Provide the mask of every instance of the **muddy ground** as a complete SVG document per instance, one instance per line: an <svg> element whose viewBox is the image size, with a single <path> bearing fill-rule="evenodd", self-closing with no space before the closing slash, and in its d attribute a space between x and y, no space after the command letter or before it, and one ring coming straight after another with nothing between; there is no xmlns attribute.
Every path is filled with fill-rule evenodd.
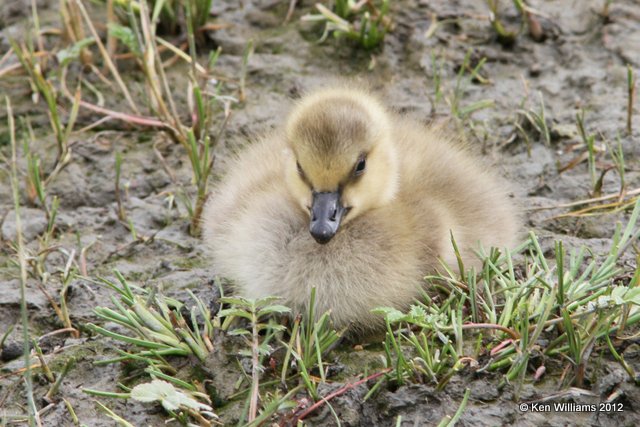
<svg viewBox="0 0 640 427"><path fill-rule="evenodd" d="M512 184L514 199L522 207L525 226L534 230L547 248L559 237L569 246L584 244L600 255L608 250L617 221L625 221L628 212L593 217L552 219L567 209L532 210L591 197L591 179L585 161L559 174L560 168L585 151L576 130L576 113L584 107L586 128L601 140L615 141L619 133L623 145L628 189L640 187L640 118L636 112L633 136L625 134L627 107L627 63L640 75L640 2L636 0L613 1L607 19L600 15L605 0L528 1L539 12L544 40L538 41L523 33L511 47L500 44L488 22L488 9L484 1L405 0L392 2L393 31L386 36L383 48L370 54L332 39L318 46L319 30L299 18L312 10L313 1L300 1L289 24L283 25L289 1L279 0L214 2L215 21L232 26L208 34L207 48L223 47L217 72L221 78L236 78L247 39L254 39L256 49L249 62L246 102L234 106L232 117L217 148L214 180L224 175L228 155L239 150L254 137L280 123L292 99L306 90L345 75L369 79L392 107L426 120L446 120L451 110L444 100L435 105L433 54L441 65L443 95L451 97L457 73L469 49L473 66L486 57L481 74L487 81L472 81L459 101L462 106L488 98L495 102L493 108L482 109L463 122L452 123L487 162ZM69 251L87 247L87 270L90 275L112 277L113 268L140 285L159 287L177 298L186 298L186 288L209 300L214 294L210 284L216 272L210 267L200 241L189 236L187 215L180 202L170 206L166 198L179 190L152 151L156 143L182 187L190 189L191 172L183 150L161 135L109 122L94 131L73 135L73 160L48 188L61 199L55 244ZM596 403L618 390L625 409L619 413L522 413L517 402L541 399L557 393L562 367L550 370L540 383L526 382L517 400L513 386L497 387L502 375L461 371L441 392L426 384L384 389L365 403L361 402L369 387L363 384L331 402L343 425L393 425L401 414L403 426L433 425L456 410L467 386L472 390L470 401L458 424L466 426L496 425L579 425L632 426L640 424L640 389L630 381L623 369L604 355L591 369L587 393L572 393L565 402ZM20 342L18 273L12 261L15 224L7 166L0 168L0 335L15 325L4 349L0 370L0 415L24 413L26 406L21 380L15 373L22 365L21 359L11 360L9 348ZM61 365L67 356L78 360L62 384L59 395L71 402L81 422L91 427L115 425L81 388L111 390L127 375L118 365L94 366L93 362L111 353L113 344L102 338L70 338L60 333L40 343L51 359ZM16 117L28 116L38 138L33 148L50 166L55 145L43 104L33 105L25 77L14 72L0 79L0 92L10 95ZM75 325L98 321L92 307L108 303L109 290L78 279L72 284L69 307ZM362 371L362 365L379 366L380 347L372 346L358 352L347 347L330 356L342 375L334 382L319 388L324 395ZM31 279L27 296L31 334L37 337L61 328L45 296ZM9 50L8 38L22 36L30 1L7 0L0 7L0 55ZM139 235L151 237L146 243L133 245L131 233L117 221L114 192L114 151L124 153L122 176L126 183L125 208ZM530 131L530 148L516 131L517 109L539 110L541 93L552 137L550 146L534 131ZM109 406L135 425L164 425L162 412L140 404L106 399ZM226 394L239 375L233 354L218 354L207 363L206 372ZM25 207L22 212L28 248L37 252L46 221L42 209ZM73 425L62 400L57 400L42 416L44 425ZM38 1L43 27L58 27L57 2ZM6 157L10 150L4 99L0 108L0 150ZM520 18L510 2L503 2L501 17L509 28L518 29ZM169 72L184 108L184 70L175 65ZM605 175L602 194L617 193L620 183L614 170ZM336 425L327 407L308 421L310 425ZM216 409L230 426L238 418L237 404ZM46 261L51 272L64 267L65 257L54 251ZM624 355L637 372L640 368L640 352L632 345ZM99 117L82 112L77 128L90 124ZM598 171L612 164L609 155L598 156ZM47 287L54 296L60 285L55 273ZM36 380L36 396L43 396L47 386ZM106 98L111 107L126 108L119 100ZM441 24L426 37L434 16ZM631 255L625 268L634 267Z"/></svg>

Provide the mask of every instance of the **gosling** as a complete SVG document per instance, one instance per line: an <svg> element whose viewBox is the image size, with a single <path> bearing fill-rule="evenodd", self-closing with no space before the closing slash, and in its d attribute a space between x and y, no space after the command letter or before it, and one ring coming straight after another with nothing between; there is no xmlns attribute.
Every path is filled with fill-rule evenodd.
<svg viewBox="0 0 640 427"><path fill-rule="evenodd" d="M384 325L384 319L371 310L384 305L406 310L419 296L426 276L441 267L441 262L457 266L451 239L452 234L467 265L480 265L473 251L480 247L510 247L519 229L517 216L502 184L454 140L439 129L428 128L415 121L386 109L375 96L363 89L338 87L316 91L306 96L296 104L282 128L250 146L230 167L228 174L211 195L203 213L203 237L211 252L217 273L231 280L236 292L250 298L278 296L297 313L306 311L312 288L316 288L316 313L330 312L335 326L361 336L377 333Z"/></svg>

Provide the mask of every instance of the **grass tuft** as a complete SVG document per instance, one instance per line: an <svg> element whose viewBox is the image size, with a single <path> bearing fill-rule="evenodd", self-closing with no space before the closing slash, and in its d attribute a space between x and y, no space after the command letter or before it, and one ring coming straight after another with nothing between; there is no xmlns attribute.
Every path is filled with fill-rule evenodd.
<svg viewBox="0 0 640 427"><path fill-rule="evenodd" d="M370 1L337 0L332 10L320 3L316 3L315 7L319 13L305 15L302 20L308 22L318 22L324 24L324 31L318 42L323 43L330 34L337 39L345 39L353 41L366 50L373 50L382 44L385 34L392 28L392 22L388 15L390 0L382 0L378 2Z"/></svg>
<svg viewBox="0 0 640 427"><path fill-rule="evenodd" d="M587 260L588 248L582 247L566 252L561 241L555 243L555 265L548 264L535 234L531 231L528 241L514 252L501 253L494 251L484 257L483 269L477 277L473 272L465 276L447 269L445 274L430 276L426 279L441 295L425 298L425 303L416 303L406 314L390 307L377 309L386 318L388 330L384 343L388 366L394 369L389 378L401 386L408 381L433 383L442 388L454 373L468 365L479 372L487 370L504 372L504 383L515 383L519 389L529 372L536 376L541 358L552 359L571 368L563 386L584 387L586 368L593 352L617 334L620 327L628 327L640 322L640 290L637 279L625 284L617 262L628 247L640 237L637 222L640 212L640 200L636 204L626 228L618 227L610 253L603 259ZM472 354L464 344L467 331L476 331L478 340L486 350L478 348ZM622 359L612 351L612 355L629 372Z"/></svg>

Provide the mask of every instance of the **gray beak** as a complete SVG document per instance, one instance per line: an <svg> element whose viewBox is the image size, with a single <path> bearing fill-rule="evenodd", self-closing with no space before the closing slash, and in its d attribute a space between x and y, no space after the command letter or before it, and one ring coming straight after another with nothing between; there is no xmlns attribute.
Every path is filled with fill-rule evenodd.
<svg viewBox="0 0 640 427"><path fill-rule="evenodd" d="M338 191L334 192L313 192L313 197L311 211L310 233L319 244L327 244L334 236L338 230L342 218L345 212L340 200L341 194Z"/></svg>

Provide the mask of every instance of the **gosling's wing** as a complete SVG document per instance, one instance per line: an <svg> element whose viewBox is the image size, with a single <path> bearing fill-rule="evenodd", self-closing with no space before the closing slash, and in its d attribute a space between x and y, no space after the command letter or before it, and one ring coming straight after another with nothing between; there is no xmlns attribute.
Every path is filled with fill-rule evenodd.
<svg viewBox="0 0 640 427"><path fill-rule="evenodd" d="M215 185L203 212L203 237L207 240L237 218L240 213L249 210L256 199L263 196L265 192L278 192L284 187L283 174L285 145L274 134L252 144L231 162L222 181Z"/></svg>
<svg viewBox="0 0 640 427"><path fill-rule="evenodd" d="M438 128L428 128L413 122L403 121L398 140L402 164L403 182L403 193L407 197L416 199L419 219L416 223L423 226L421 233L429 233L434 224L439 224L441 229L438 246L442 248L439 255L448 262L455 262L449 230L452 231L457 243L466 259L474 260L473 249L482 244L485 248L511 246L515 240L519 226L514 207L508 196L509 186L493 172L493 168L482 159L475 156L459 142Z"/></svg>

